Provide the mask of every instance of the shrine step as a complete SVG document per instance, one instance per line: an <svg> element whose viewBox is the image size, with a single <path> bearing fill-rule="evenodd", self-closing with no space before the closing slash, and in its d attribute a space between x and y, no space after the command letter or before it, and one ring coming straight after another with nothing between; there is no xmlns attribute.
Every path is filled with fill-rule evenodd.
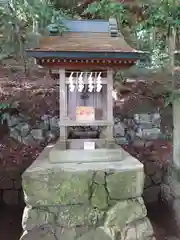
<svg viewBox="0 0 180 240"><path fill-rule="evenodd" d="M84 143L87 142L94 142L95 144L95 149L105 148L110 149L115 149L120 147L116 144L114 139L69 139L67 140L58 140L58 142L56 144L56 148L60 149L58 150L75 149L84 149Z"/></svg>
<svg viewBox="0 0 180 240"><path fill-rule="evenodd" d="M103 120L87 121L79 121L68 120L60 122L59 121L59 126L61 127L65 127L64 126L66 127L69 126L73 127L74 126L111 126L113 125L112 121Z"/></svg>
<svg viewBox="0 0 180 240"><path fill-rule="evenodd" d="M78 149L60 150L55 147L50 151L49 156L49 161L52 163L67 163L80 162L78 163L85 162L100 162L119 161L117 162L121 161L122 158L121 151L118 150L120 149L102 149L88 150Z"/></svg>
<svg viewBox="0 0 180 240"><path fill-rule="evenodd" d="M132 158L128 153L118 146L118 148L102 148L89 150L79 149L72 149L62 150L59 148L61 141L58 141L52 148L50 152L49 153L49 161L52 163L66 163L85 162L107 162L111 161L118 162L122 160L128 159L129 155Z"/></svg>

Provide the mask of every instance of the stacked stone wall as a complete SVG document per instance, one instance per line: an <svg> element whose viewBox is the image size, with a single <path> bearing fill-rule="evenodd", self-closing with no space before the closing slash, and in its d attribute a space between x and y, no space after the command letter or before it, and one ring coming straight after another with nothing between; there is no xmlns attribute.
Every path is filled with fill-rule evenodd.
<svg viewBox="0 0 180 240"><path fill-rule="evenodd" d="M1 170L0 173L0 204L15 205L23 205L24 203L24 198L22 188L21 173L22 173L19 169L15 168L13 169Z"/></svg>

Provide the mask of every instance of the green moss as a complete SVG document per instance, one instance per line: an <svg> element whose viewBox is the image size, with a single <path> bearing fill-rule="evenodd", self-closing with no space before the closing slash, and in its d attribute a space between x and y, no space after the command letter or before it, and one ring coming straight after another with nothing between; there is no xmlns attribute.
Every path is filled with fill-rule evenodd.
<svg viewBox="0 0 180 240"><path fill-rule="evenodd" d="M93 189L93 193L91 199L91 203L93 207L97 207L99 209L106 209L108 206L108 195L106 191L105 186L103 185L94 184Z"/></svg>
<svg viewBox="0 0 180 240"><path fill-rule="evenodd" d="M82 226L90 226L94 225L95 226L99 224L104 218L104 212L87 205L73 205L69 206L61 207L59 209L58 223L61 225L70 227L78 225L77 226L83 225Z"/></svg>
<svg viewBox="0 0 180 240"><path fill-rule="evenodd" d="M117 202L108 212L107 214L107 218L105 222L105 226L109 228L116 226L118 228L116 229L122 230L125 226L131 222L135 221L142 218L146 217L147 213L144 203L143 199L139 197L140 198L138 198L127 200Z"/></svg>
<svg viewBox="0 0 180 240"><path fill-rule="evenodd" d="M125 199L130 197L134 197L136 196L137 182L137 172L133 171L131 172L125 171L127 172L117 172L106 177L107 188L111 199L120 199L118 200ZM143 183L142 184L143 186Z"/></svg>
<svg viewBox="0 0 180 240"><path fill-rule="evenodd" d="M24 176L23 180L23 184L24 190L26 197L26 202L32 205L66 204L83 203L88 203L89 199L89 186L92 180L92 173L86 172L67 172L59 171L57 172L49 171L49 173L43 174L38 175L35 171L34 176L28 177L30 176Z"/></svg>

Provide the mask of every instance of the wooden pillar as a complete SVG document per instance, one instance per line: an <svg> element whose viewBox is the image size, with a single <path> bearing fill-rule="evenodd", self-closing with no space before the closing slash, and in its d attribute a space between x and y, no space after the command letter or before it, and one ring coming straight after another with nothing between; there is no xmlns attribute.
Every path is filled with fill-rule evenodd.
<svg viewBox="0 0 180 240"><path fill-rule="evenodd" d="M66 120L67 114L67 100L66 91L65 74L65 69L60 69L59 72L59 106L60 122L61 123L60 130L60 140L61 140L65 141L67 138L67 131L66 127L61 124Z"/></svg>
<svg viewBox="0 0 180 240"><path fill-rule="evenodd" d="M112 96L113 86L113 73L112 69L108 69L107 76L108 80L107 87L107 120L112 123L112 126L107 127L107 138L112 139L113 137L113 100Z"/></svg>

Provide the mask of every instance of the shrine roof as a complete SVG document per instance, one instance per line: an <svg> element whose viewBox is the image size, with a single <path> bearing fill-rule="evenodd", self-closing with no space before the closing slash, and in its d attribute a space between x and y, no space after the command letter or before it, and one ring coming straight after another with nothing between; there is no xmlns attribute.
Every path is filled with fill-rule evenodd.
<svg viewBox="0 0 180 240"><path fill-rule="evenodd" d="M35 57L60 57L87 58L85 57L94 58L130 58L134 59L135 58L139 59L143 52L137 51L128 45L124 39L124 38L117 28L116 20L112 19L108 21L100 20L63 20L63 23L67 29L63 32L61 36L57 35L42 37L38 48L32 49L27 50L27 55Z"/></svg>
<svg viewBox="0 0 180 240"><path fill-rule="evenodd" d="M73 32L78 32L101 33L105 32L108 33L109 31L109 21L101 20L68 20L66 19L62 21L65 26L67 27L68 31Z"/></svg>

